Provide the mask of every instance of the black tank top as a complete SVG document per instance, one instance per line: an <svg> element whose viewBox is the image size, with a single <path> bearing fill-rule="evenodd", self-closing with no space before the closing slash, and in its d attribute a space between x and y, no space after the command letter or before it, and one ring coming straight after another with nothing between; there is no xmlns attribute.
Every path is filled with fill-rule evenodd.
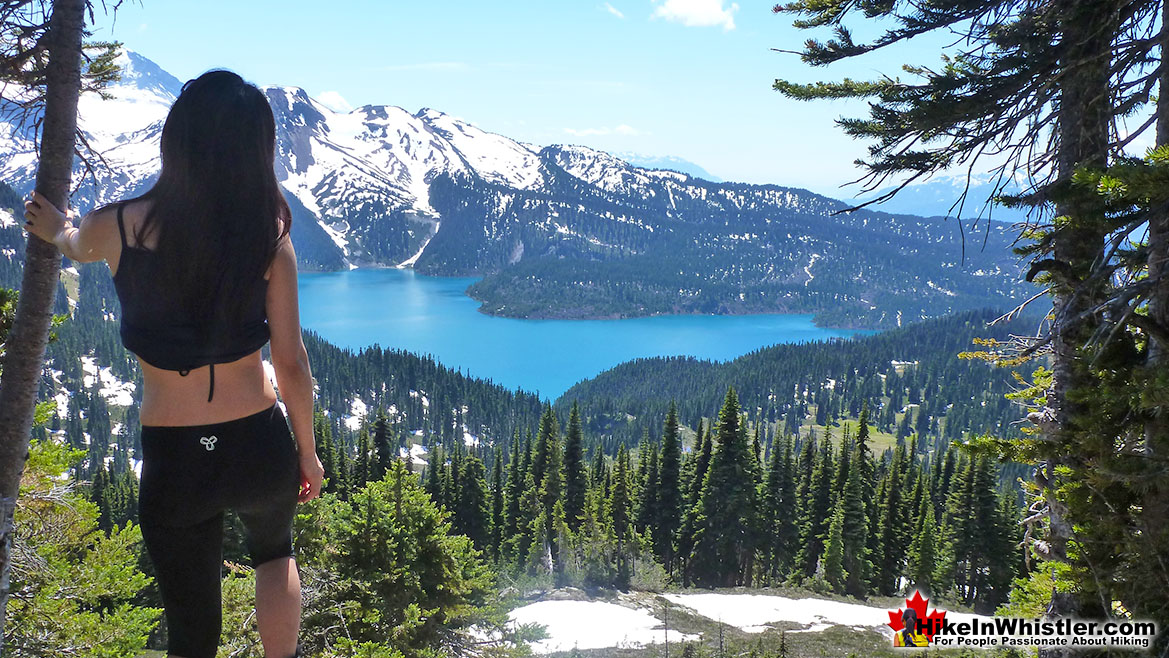
<svg viewBox="0 0 1169 658"><path fill-rule="evenodd" d="M120 334L124 347L155 368L178 371L184 377L193 369L206 365L210 367L210 386L208 402L212 401L214 386L214 364L232 362L254 352L264 346L270 337L266 313L267 280L262 280L246 302L244 320L241 324L216 323L213 318L195 317L195 313L181 303L176 295L158 285L160 270L166 266L152 250L127 245L123 216L123 204L117 207L117 221L121 237L122 248L117 271L113 278L122 311Z"/></svg>

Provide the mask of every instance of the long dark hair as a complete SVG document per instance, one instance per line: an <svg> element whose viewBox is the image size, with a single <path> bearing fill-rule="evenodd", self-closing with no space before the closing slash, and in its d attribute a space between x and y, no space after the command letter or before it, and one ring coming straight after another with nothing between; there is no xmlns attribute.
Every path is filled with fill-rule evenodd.
<svg viewBox="0 0 1169 658"><path fill-rule="evenodd" d="M908 608L902 613L902 618L904 625L902 632L902 640L903 646L915 646L911 636L918 633L918 619L916 611L912 608Z"/></svg>
<svg viewBox="0 0 1169 658"><path fill-rule="evenodd" d="M155 252L166 266L160 269L160 282L150 282L173 290L186 307L203 318L218 317L239 321L272 261L278 242L290 233L291 215L274 173L275 121L266 97L259 89L228 70L212 70L186 83L169 111L161 136L161 170L157 182L138 199L153 202L134 235L139 246L147 234L157 234Z"/></svg>

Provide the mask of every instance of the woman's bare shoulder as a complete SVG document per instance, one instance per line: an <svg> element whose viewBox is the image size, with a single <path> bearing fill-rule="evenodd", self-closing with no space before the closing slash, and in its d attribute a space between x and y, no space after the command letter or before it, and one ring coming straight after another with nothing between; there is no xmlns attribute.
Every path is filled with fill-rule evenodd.
<svg viewBox="0 0 1169 658"><path fill-rule="evenodd" d="M120 206L123 215L122 220L125 231L127 244L131 246L144 246L137 244L136 237L144 223L147 215L153 204L150 200L135 199L108 206L109 212L116 214ZM150 244L144 245L149 248Z"/></svg>

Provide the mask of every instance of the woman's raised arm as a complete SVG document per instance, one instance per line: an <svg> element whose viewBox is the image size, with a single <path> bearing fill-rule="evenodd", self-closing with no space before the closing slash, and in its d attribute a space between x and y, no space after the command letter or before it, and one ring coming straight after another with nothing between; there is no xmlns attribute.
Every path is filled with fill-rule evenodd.
<svg viewBox="0 0 1169 658"><path fill-rule="evenodd" d="M91 262L110 259L112 247L120 248L120 240L116 223L116 215L112 209L91 212L82 219L76 228L66 215L39 193L34 191L30 200L25 203L25 228L34 235L55 245L65 257L77 262Z"/></svg>

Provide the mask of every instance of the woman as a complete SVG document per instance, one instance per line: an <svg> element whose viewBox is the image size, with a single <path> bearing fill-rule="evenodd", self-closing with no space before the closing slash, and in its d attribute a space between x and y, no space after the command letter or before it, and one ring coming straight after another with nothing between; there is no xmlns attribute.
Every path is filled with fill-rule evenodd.
<svg viewBox="0 0 1169 658"><path fill-rule="evenodd" d="M927 637L923 634L919 632L919 624L916 611L912 608L908 608L902 613L903 629L895 634L894 639L894 647L921 647L928 646L929 642Z"/></svg>
<svg viewBox="0 0 1169 658"><path fill-rule="evenodd" d="M168 114L161 138L162 170L147 194L91 212L77 226L36 192L25 205L26 230L58 247L71 261L107 261L122 305L121 334L124 345L138 357L143 375L141 412L143 457L139 512L144 541L155 568L167 618L169 656L177 658L214 658L221 631L221 587L223 510L234 509L242 521L256 576L256 618L266 657L299 656L300 583L292 548L291 527L296 505L319 495L323 471L312 433L312 378L299 324L295 254L289 236L291 216L274 175L275 124L264 94L232 72L213 70L186 84ZM271 361L287 412L287 421L261 361L260 348L270 340Z"/></svg>

